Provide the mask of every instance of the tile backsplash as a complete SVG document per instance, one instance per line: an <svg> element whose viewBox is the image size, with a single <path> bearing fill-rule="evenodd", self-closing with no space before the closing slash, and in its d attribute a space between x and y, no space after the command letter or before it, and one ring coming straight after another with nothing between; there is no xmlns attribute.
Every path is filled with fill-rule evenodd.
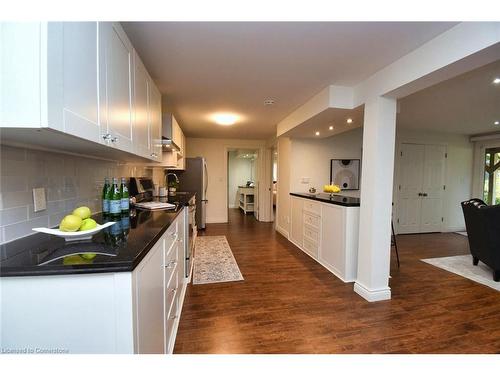
<svg viewBox="0 0 500 375"><path fill-rule="evenodd" d="M152 177L152 170L136 165L100 160L53 152L43 151L0 145L0 243L8 242L33 233L31 229L35 227L52 227L58 225L62 218L76 207L82 205L90 207L93 212L101 212L101 192L105 177L120 177L143 176ZM32 189L41 187L45 188L47 204L46 210L34 212Z"/></svg>

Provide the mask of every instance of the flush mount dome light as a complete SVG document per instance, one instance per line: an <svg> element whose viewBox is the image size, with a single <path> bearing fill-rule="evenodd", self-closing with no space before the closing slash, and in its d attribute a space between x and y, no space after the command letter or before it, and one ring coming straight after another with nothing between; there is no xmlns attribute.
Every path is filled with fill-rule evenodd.
<svg viewBox="0 0 500 375"><path fill-rule="evenodd" d="M220 125L225 126L229 126L234 124L238 121L239 117L238 115L230 113L217 113L212 116L213 121Z"/></svg>
<svg viewBox="0 0 500 375"><path fill-rule="evenodd" d="M315 133L316 136L319 136L320 134L319 130L318 132L317 130Z"/></svg>
<svg viewBox="0 0 500 375"><path fill-rule="evenodd" d="M495 79L494 77L493 84L500 84L500 77L496 77Z"/></svg>
<svg viewBox="0 0 500 375"><path fill-rule="evenodd" d="M333 126L329 126L329 130L333 130L335 128Z"/></svg>
<svg viewBox="0 0 500 375"><path fill-rule="evenodd" d="M347 121L348 124L351 124L353 122L352 118L348 118Z"/></svg>
<svg viewBox="0 0 500 375"><path fill-rule="evenodd" d="M500 125L500 122L498 121L494 121L494 125Z"/></svg>
<svg viewBox="0 0 500 375"><path fill-rule="evenodd" d="M264 100L264 105L268 106L273 105L275 104L275 100L273 99L268 99Z"/></svg>

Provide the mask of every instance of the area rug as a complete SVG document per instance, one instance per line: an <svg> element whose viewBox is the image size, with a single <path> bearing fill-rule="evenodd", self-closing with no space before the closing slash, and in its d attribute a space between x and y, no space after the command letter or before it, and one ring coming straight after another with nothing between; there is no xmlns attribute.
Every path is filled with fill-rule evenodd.
<svg viewBox="0 0 500 375"><path fill-rule="evenodd" d="M193 284L202 284L237 281L244 280L225 236L198 236L196 240L195 249L193 280Z"/></svg>
<svg viewBox="0 0 500 375"><path fill-rule="evenodd" d="M437 267L464 277L489 287L498 291L500 291L500 282L494 282L493 277L492 270L481 262L480 261L477 267L472 264L472 255L461 255L459 256L443 257L439 258L421 259L422 261Z"/></svg>

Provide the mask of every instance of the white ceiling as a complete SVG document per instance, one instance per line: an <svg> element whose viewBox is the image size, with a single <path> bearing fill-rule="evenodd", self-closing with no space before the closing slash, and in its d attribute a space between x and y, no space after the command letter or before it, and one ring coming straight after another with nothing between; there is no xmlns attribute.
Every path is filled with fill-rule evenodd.
<svg viewBox="0 0 500 375"><path fill-rule="evenodd" d="M500 76L500 60L493 63L422 90L399 100L398 106L397 127L430 130L471 135L488 132L500 131L500 126L495 126L493 121L500 121L500 84L492 84L493 79Z"/></svg>
<svg viewBox="0 0 500 375"><path fill-rule="evenodd" d="M358 83L390 63L455 25L455 23L391 22L306 22L236 23L125 22L123 26L155 82L164 96L164 108L174 113L187 136L206 137L266 139L276 134L276 124L326 86L331 84L351 86ZM243 115L242 121L230 127L224 127L214 124L207 116L220 111L228 111ZM264 107L263 102L268 98L276 99L276 105Z"/></svg>

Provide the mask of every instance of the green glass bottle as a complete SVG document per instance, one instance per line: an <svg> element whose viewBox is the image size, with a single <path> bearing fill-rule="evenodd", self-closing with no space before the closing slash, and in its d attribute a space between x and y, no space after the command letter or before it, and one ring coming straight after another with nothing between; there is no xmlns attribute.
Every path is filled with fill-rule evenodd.
<svg viewBox="0 0 500 375"><path fill-rule="evenodd" d="M110 196L109 203L110 208L109 211L110 215L115 216L120 216L121 212L121 196L117 178L113 178L113 183L110 190L110 193L109 198Z"/></svg>
<svg viewBox="0 0 500 375"><path fill-rule="evenodd" d="M105 215L109 213L109 193L110 187L109 178L107 177L106 176L102 192L102 211Z"/></svg>
<svg viewBox="0 0 500 375"><path fill-rule="evenodd" d="M129 211L129 204L130 206L129 198L129 194L128 187L126 181L126 180L123 176L121 179L120 191L121 197L121 212L124 213L128 213Z"/></svg>

